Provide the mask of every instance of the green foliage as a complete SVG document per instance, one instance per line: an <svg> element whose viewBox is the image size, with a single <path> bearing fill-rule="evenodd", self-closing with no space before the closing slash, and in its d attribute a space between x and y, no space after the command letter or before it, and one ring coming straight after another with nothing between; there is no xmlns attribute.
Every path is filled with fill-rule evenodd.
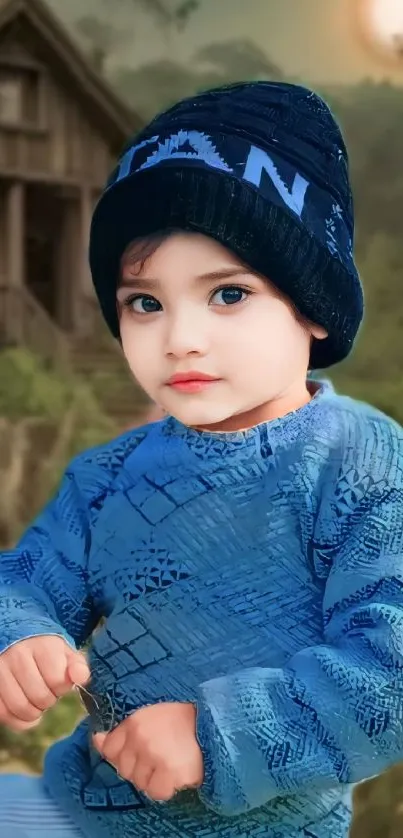
<svg viewBox="0 0 403 838"><path fill-rule="evenodd" d="M129 105L146 120L152 118L156 112L172 104L179 99L210 88L236 81L261 78L282 79L282 71L265 54L258 46L248 39L242 38L231 42L215 42L199 50L195 55L190 65L185 68L169 56L135 69L122 67L114 71L111 80L119 95L126 100Z"/></svg>
<svg viewBox="0 0 403 838"><path fill-rule="evenodd" d="M61 375L45 367L39 359L22 349L8 349L0 352L0 476L2 484L7 486L7 492L0 493L0 549L4 549L18 538L22 530L32 519L55 491L67 463L80 451L104 442L118 433L118 429L106 415L89 384L71 374Z"/></svg>
<svg viewBox="0 0 403 838"><path fill-rule="evenodd" d="M25 767L27 771L39 774L42 770L44 757L47 749L52 743L70 734L84 713L78 699L74 693L70 693L56 704L52 709L45 714L40 725L22 734L15 733L3 727L0 727L0 771L4 771L11 759Z"/></svg>
<svg viewBox="0 0 403 838"><path fill-rule="evenodd" d="M76 431L72 445L79 450L90 445L95 445L108 439L116 430L112 422L100 409L96 395L87 383L72 375L61 376L55 369L46 368L41 360L22 348L13 348L0 351L0 416L13 420L30 417L48 421L57 424L65 417L67 412L73 408L76 413Z"/></svg>
<svg viewBox="0 0 403 838"><path fill-rule="evenodd" d="M57 419L66 409L69 403L70 394L63 381L55 372L46 369L37 358L23 349L14 348L5 350L0 353L0 415L15 419L21 416L44 416L51 419Z"/></svg>

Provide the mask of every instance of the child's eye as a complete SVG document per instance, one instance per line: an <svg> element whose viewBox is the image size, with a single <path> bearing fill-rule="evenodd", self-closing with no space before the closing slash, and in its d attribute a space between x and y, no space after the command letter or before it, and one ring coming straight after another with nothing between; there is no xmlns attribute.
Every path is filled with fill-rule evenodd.
<svg viewBox="0 0 403 838"><path fill-rule="evenodd" d="M224 286L213 293L211 300L217 304L227 306L242 302L249 296L251 292L238 286ZM217 297L221 294L221 299Z"/></svg>
<svg viewBox="0 0 403 838"><path fill-rule="evenodd" d="M148 295L135 295L137 296L132 296L125 300L124 305L131 311L142 314L153 313L162 309L161 305L155 297Z"/></svg>

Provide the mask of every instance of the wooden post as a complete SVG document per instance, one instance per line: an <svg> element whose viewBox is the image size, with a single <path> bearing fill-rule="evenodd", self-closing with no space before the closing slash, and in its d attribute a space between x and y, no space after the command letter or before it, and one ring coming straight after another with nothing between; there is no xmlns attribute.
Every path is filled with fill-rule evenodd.
<svg viewBox="0 0 403 838"><path fill-rule="evenodd" d="M92 311L91 302L93 298L93 288L88 256L90 228L93 210L93 200L92 191L90 187L84 184L81 188L80 193L80 223L78 249L80 286L78 290L78 294L80 303L81 315L80 321L77 324L78 330L83 334L87 334L91 332L92 325L91 320Z"/></svg>
<svg viewBox="0 0 403 838"><path fill-rule="evenodd" d="M25 283L25 188L22 182L12 182L7 192L6 208L7 250L7 265L6 269L7 281L10 290L9 299L10 303L7 314L7 321L5 325L7 336L10 341L21 345L23 338L23 308L19 291Z"/></svg>
<svg viewBox="0 0 403 838"><path fill-rule="evenodd" d="M24 185L20 182L13 182L9 188L7 195L7 272L9 284L14 288L19 288L24 285L25 279L25 240L25 202Z"/></svg>
<svg viewBox="0 0 403 838"><path fill-rule="evenodd" d="M77 195L61 193L59 199L61 203L60 234L55 249L55 263L54 276L56 299L55 313L57 325L67 332L74 332L79 310L77 300L79 282L77 276L77 241L78 215L77 208L78 204Z"/></svg>

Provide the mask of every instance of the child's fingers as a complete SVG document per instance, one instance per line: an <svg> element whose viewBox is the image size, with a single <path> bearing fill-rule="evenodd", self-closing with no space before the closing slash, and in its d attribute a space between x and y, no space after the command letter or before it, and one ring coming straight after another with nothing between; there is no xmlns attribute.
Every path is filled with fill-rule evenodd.
<svg viewBox="0 0 403 838"><path fill-rule="evenodd" d="M38 721L42 715L42 711L31 703L11 671L6 667L1 674L1 703L6 707L6 712L20 721L30 723ZM3 720L3 724L8 723Z"/></svg>
<svg viewBox="0 0 403 838"><path fill-rule="evenodd" d="M176 793L176 791L173 780L173 774L169 770L161 768L157 768L152 774L146 789L147 796L156 801L161 802L167 801L173 798Z"/></svg>
<svg viewBox="0 0 403 838"><path fill-rule="evenodd" d="M136 781L136 767L137 763L135 754L126 746L120 754L118 761L114 766L119 776L123 779L128 781L137 786L141 790L142 790ZM153 769L149 769L149 774L151 775Z"/></svg>
<svg viewBox="0 0 403 838"><path fill-rule="evenodd" d="M91 676L85 656L71 648L61 636L39 636L21 641L8 649L0 656L0 696L2 712L0 722L16 730L23 730L39 722L43 712L53 706L59 697L70 691L75 683L85 683Z"/></svg>
<svg viewBox="0 0 403 838"><path fill-rule="evenodd" d="M91 680L91 674L89 666L84 654L70 649L67 654L67 673L71 683L77 686L84 686Z"/></svg>
<svg viewBox="0 0 403 838"><path fill-rule="evenodd" d="M58 698L48 686L37 666L35 659L29 655L25 655L23 671L21 673L21 667L16 667L12 660L10 662L10 672L15 678L29 702L40 711L45 711L54 705Z"/></svg>
<svg viewBox="0 0 403 838"><path fill-rule="evenodd" d="M41 718L39 718L35 721L31 722L24 722L19 719L11 714L10 714L5 705L0 698L0 726L3 725L15 732L19 733L30 729L37 726L41 722Z"/></svg>
<svg viewBox="0 0 403 838"><path fill-rule="evenodd" d="M59 698L67 693L72 687L67 674L67 645L62 641L63 646L58 643L54 645L41 644L33 648L33 658L42 677L44 682L56 698Z"/></svg>
<svg viewBox="0 0 403 838"><path fill-rule="evenodd" d="M98 752L102 755L103 753L103 747L107 737L110 734L101 732L99 733L95 733L92 738L94 747L95 747Z"/></svg>
<svg viewBox="0 0 403 838"><path fill-rule="evenodd" d="M154 766L140 759L136 760L134 759L132 767L130 766L129 759L123 761L126 756L126 750L122 755L121 762L119 766L119 774L124 777L130 780L136 787L140 791L147 793L150 781L154 771ZM126 772L131 771L130 777Z"/></svg>
<svg viewBox="0 0 403 838"><path fill-rule="evenodd" d="M127 735L127 731L124 722L119 725L109 734L94 734L93 739L94 745L104 759L115 766L118 764L119 758L122 751L125 746Z"/></svg>

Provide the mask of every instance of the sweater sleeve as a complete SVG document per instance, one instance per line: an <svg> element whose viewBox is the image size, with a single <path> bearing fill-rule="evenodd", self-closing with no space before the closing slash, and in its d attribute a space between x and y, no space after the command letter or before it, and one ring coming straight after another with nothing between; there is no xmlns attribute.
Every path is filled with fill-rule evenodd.
<svg viewBox="0 0 403 838"><path fill-rule="evenodd" d="M383 772L389 766L403 760L403 512L402 445L392 482L364 480L369 490L354 513L348 536L335 552L327 579L323 602L323 644L299 650L282 669L262 668L248 669L203 683L199 688L197 734L205 759L205 779L199 793L204 804L222 815L237 815L265 804L278 796L302 793L308 789L324 790L337 784L355 783Z"/></svg>
<svg viewBox="0 0 403 838"><path fill-rule="evenodd" d="M49 503L22 537L15 549L0 554L0 653L19 641L34 636L51 634L64 637L73 648L83 644L97 623L88 592L86 567L90 542L90 531L87 499L79 487L79 457L67 469L55 498Z"/></svg>

